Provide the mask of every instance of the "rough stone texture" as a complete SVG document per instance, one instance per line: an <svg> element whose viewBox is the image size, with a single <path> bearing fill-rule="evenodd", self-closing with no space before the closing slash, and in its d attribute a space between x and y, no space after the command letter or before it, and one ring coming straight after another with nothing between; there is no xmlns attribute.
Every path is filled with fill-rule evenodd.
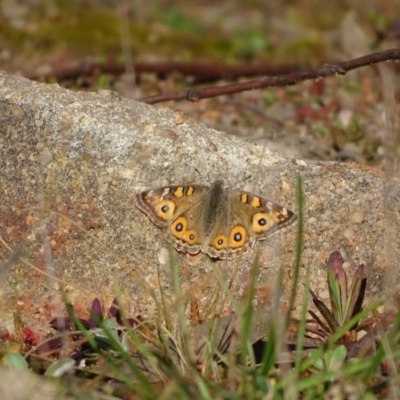
<svg viewBox="0 0 400 400"><path fill-rule="evenodd" d="M132 205L132 196L137 191L162 185L198 182L206 184L215 179L224 179L227 186L243 187L280 202L290 208L296 208L296 174L304 177L305 202L304 247L301 276L305 277L305 267L311 267L311 284L317 293L326 290L325 260L333 250L342 251L350 276L356 265L364 261L368 277L368 296L373 297L393 288L399 280L397 270L385 256L385 218L389 215L393 229L390 234L393 242L391 261L398 258L399 195L397 188L392 191L390 208L385 200L383 176L374 169L354 164L320 164L283 158L262 148L195 123L180 113L127 100L109 92L89 93L68 91L57 86L36 83L0 72L0 254L3 260L0 285L0 325L12 327L12 311L19 310L32 327L45 332L51 317L62 312L61 288L79 312L85 310L96 296L108 304L114 296L113 283L118 285L131 314L154 315L161 286L168 301L173 303L171 265L179 266L183 299L196 298L201 306L216 299L218 279L230 283L235 297L239 298L246 291L250 269L257 254L261 266L255 303L261 305L269 300L279 266L283 268L287 288L290 284L296 229L292 228L259 245L240 259L216 263L205 257L188 257L169 250L162 231L153 225L147 217ZM223 311L229 312L230 306L224 305Z"/></svg>
<svg viewBox="0 0 400 400"><path fill-rule="evenodd" d="M28 370L13 370L0 367L0 399L15 400L27 399L34 400L73 400L78 397L66 395L67 389L53 379L40 376ZM88 393L85 393L88 398L95 399L99 398L94 392L90 398Z"/></svg>

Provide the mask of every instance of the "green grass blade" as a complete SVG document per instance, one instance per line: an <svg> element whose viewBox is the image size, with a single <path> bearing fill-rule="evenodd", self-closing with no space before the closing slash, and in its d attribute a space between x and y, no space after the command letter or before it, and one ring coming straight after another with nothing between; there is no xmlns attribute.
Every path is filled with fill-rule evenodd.
<svg viewBox="0 0 400 400"><path fill-rule="evenodd" d="M288 310L285 327L290 325L291 314L296 297L299 279L302 252L303 248L304 224L304 199L303 188L304 184L302 176L299 174L297 175L296 188L297 210L298 215L297 228L296 244L295 249L295 257L293 265L293 282L292 286L289 300L288 305Z"/></svg>

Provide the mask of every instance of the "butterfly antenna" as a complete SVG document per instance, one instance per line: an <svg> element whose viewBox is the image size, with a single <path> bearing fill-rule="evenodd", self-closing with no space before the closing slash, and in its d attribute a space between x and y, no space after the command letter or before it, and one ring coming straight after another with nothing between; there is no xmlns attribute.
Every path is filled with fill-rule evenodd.
<svg viewBox="0 0 400 400"><path fill-rule="evenodd" d="M233 186L235 186L242 182L247 180L251 178L252 176L253 175L248 175L248 176L240 180L235 182Z"/></svg>
<svg viewBox="0 0 400 400"><path fill-rule="evenodd" d="M211 181L208 176L208 179L205 178L197 168L195 168L195 170L198 174L202 180L208 183L212 182Z"/></svg>
<svg viewBox="0 0 400 400"><path fill-rule="evenodd" d="M258 165L256 171L254 182L258 182L261 174L261 166L267 147L267 142L265 141L263 145L261 153L259 159ZM256 183L254 183L253 191L255 191L255 189Z"/></svg>
<svg viewBox="0 0 400 400"><path fill-rule="evenodd" d="M195 168L195 170L202 179L204 179L204 177L203 176L197 168Z"/></svg>

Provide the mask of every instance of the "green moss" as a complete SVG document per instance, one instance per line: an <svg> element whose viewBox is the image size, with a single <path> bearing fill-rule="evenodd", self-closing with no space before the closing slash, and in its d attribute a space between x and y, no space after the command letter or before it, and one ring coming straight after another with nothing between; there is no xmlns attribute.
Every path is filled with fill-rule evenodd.
<svg viewBox="0 0 400 400"><path fill-rule="evenodd" d="M359 118L354 115L347 127L343 126L339 119L334 119L333 125L336 131L336 138L339 144L341 145L345 143L352 142L357 142L364 138L363 132L361 128Z"/></svg>
<svg viewBox="0 0 400 400"><path fill-rule="evenodd" d="M352 94L360 94L362 91L363 90L362 83L358 81L350 80L344 80L343 83L343 88L348 92Z"/></svg>
<svg viewBox="0 0 400 400"><path fill-rule="evenodd" d="M370 23L374 26L376 30L382 32L386 32L391 22L395 21L395 13L391 15L386 14L382 13L377 13L376 10L371 9L367 8L366 12L366 16Z"/></svg>
<svg viewBox="0 0 400 400"><path fill-rule="evenodd" d="M195 33L199 33L203 32L201 24L196 20L187 17L182 13L175 7L170 7L166 9L166 10L163 16L163 22L168 26L178 31L184 32Z"/></svg>
<svg viewBox="0 0 400 400"><path fill-rule="evenodd" d="M260 28L255 27L251 27L244 30L240 30L235 33L234 36L236 39L232 41L233 46L232 49L235 56L241 58L250 59L256 57L262 53L266 52L272 48L271 42L266 35Z"/></svg>
<svg viewBox="0 0 400 400"><path fill-rule="evenodd" d="M295 5L286 7L285 20L289 23L300 27L304 27L308 29L325 30L337 28L345 13L345 7L341 6L339 2L331 1L309 0L299 0Z"/></svg>
<svg viewBox="0 0 400 400"><path fill-rule="evenodd" d="M261 92L261 96L263 103L265 107L268 107L272 105L278 101L278 97L276 91L274 90L265 90Z"/></svg>
<svg viewBox="0 0 400 400"><path fill-rule="evenodd" d="M329 58L328 54L329 50L328 46L316 31L308 36L300 38L295 41L284 43L277 48L275 56L282 62L293 62L294 59L298 62L316 66L320 64L320 60Z"/></svg>
<svg viewBox="0 0 400 400"><path fill-rule="evenodd" d="M90 56L95 57L103 57L110 54L119 55L121 51L120 19L116 13L105 9L77 9L75 10L60 10L53 18L45 18L37 25L38 29L30 32L14 28L5 21L0 21L0 38L3 45L14 49L26 51L34 51L35 55L48 54L54 51L62 51L84 57ZM131 46L130 51L133 56L154 53L161 57L168 57L183 60L189 60L202 58L219 59L233 53L233 42L227 38L187 33L183 34L175 30L159 32L152 30L151 26L135 22L131 22L129 26L131 35L127 39Z"/></svg>
<svg viewBox="0 0 400 400"><path fill-rule="evenodd" d="M374 138L370 139L367 139L364 144L363 149L363 154L365 158L369 163L373 164L380 160L378 160L378 149L382 144L382 142L380 138Z"/></svg>
<svg viewBox="0 0 400 400"><path fill-rule="evenodd" d="M316 123L313 129L316 134L324 137L328 137L330 134L330 130L323 124Z"/></svg>
<svg viewBox="0 0 400 400"><path fill-rule="evenodd" d="M9 47L14 50L24 50L26 46L28 35L27 33L21 30L15 28L10 25L4 20L0 17L0 41L2 44L2 48Z"/></svg>
<svg viewBox="0 0 400 400"><path fill-rule="evenodd" d="M87 10L85 9L77 9L74 13L66 12L60 12L55 19L44 21L40 26L36 36L38 42L48 46L57 46L63 48L77 49L79 51L89 51L89 54L113 50L119 50L119 27L120 21L116 15L108 10L96 9Z"/></svg>
<svg viewBox="0 0 400 400"><path fill-rule="evenodd" d="M112 85L111 84L112 80L110 75L108 74L100 74L100 75L97 80L96 85L96 90L103 89L110 89Z"/></svg>
<svg viewBox="0 0 400 400"><path fill-rule="evenodd" d="M363 138L363 133L361 127L360 122L358 117L354 116L351 121L346 130L345 131L346 137L347 137L349 141L357 141Z"/></svg>
<svg viewBox="0 0 400 400"><path fill-rule="evenodd" d="M129 19L129 38L124 38L130 45L129 50L132 56L139 59L156 56L161 59L169 58L184 61L204 59L227 62L255 58L260 62L270 62L274 59L283 62L299 62L319 64L322 59L327 59L329 50L317 31L306 29L307 36L295 40L289 43L282 42L279 46L274 46L263 21L258 21L256 17L252 23L239 29L232 27L230 33L219 29L218 20L211 22L206 21L192 8L188 11L177 6L160 8L156 6L156 2L150 0L144 13L145 18ZM108 8L84 6L64 0L55 0L51 13L43 7L32 8L28 25L36 27L28 31L15 29L7 25L7 21L0 21L0 40L11 48L32 51L39 57L54 52L70 54L71 58L88 57L113 57L118 58L121 53L121 19L113 2ZM299 18L299 24L304 16L295 16L295 10L299 15L310 8L306 6L310 0L302 0L304 11L301 6L294 10L292 19ZM261 0L237 0L239 4L261 4Z"/></svg>

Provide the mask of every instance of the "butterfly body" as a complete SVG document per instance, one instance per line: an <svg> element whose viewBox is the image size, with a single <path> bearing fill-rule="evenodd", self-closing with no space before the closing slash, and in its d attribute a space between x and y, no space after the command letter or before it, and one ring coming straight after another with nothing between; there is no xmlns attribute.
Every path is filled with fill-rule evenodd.
<svg viewBox="0 0 400 400"><path fill-rule="evenodd" d="M296 217L292 211L263 197L245 191L225 189L221 180L216 180L211 187L200 185L193 185L169 186L146 190L136 195L134 199L137 207L146 214L155 225L166 229L169 236L173 238L173 245L179 251L190 254L205 253L213 258L230 259L245 252L254 245L256 241L263 240L295 221Z"/></svg>

